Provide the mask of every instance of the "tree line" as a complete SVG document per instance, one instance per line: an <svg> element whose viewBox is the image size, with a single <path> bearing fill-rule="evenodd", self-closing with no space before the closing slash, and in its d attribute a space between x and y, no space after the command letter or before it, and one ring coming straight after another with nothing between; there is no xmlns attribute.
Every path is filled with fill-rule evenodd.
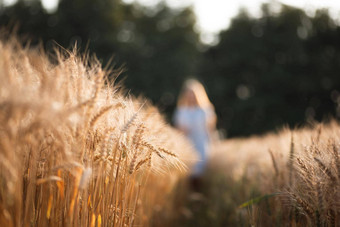
<svg viewBox="0 0 340 227"><path fill-rule="evenodd" d="M307 121L320 120L330 117L340 118L340 27L336 20L330 17L326 10L319 10L313 15L308 15L303 10L283 5L278 13L271 10L270 4L263 4L262 9L262 16L254 19L244 10L240 10L239 14L233 19L229 28L218 34L219 43L211 47L200 43L199 34L195 29L195 16L191 8L172 9L162 2L154 7L146 7L136 3L127 4L117 0L60 0L56 11L47 13L39 0L19 0L14 4L6 7L0 0L0 27L10 29L15 28L19 36L28 38L33 46L42 43L47 51L56 47L56 43L69 49L75 45L81 52L88 51L95 54L105 67L124 67L124 72L116 80L123 80L130 93L148 97L167 115L169 120L175 107L177 95L184 80L194 76L203 82L214 105L218 116L218 127L226 130L229 136L243 136L275 129L283 125L296 126Z"/></svg>

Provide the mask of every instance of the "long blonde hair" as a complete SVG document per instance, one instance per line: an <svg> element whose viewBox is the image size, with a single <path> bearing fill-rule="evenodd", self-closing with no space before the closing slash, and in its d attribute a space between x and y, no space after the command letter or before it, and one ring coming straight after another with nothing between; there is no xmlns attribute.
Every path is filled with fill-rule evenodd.
<svg viewBox="0 0 340 227"><path fill-rule="evenodd" d="M202 108L206 108L208 107L213 108L213 106L209 99L205 90L202 84L198 81L194 79L188 79L184 84L181 92L178 98L177 107L182 107L189 106L188 103L188 101L185 94L188 90L191 90L193 93L197 101L197 105Z"/></svg>

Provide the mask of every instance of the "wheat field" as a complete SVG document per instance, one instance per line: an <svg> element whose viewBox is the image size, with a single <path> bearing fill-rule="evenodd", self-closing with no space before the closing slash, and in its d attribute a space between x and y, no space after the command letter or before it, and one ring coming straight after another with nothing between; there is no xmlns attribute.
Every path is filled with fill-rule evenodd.
<svg viewBox="0 0 340 227"><path fill-rule="evenodd" d="M194 158L191 147L184 137L170 127L156 109L145 100L130 97L122 92L120 86L115 86L108 81L107 76L118 71L103 70L98 60L85 56L77 56L77 51L57 50L55 55L48 55L40 49L34 49L22 46L15 38L0 42L0 197L0 226L146 226L151 224L151 218L155 207L163 206L172 187L181 176L187 174L186 170Z"/></svg>
<svg viewBox="0 0 340 227"><path fill-rule="evenodd" d="M334 120L323 124L316 123L297 129L284 128L276 133L269 133L265 135L246 138L236 138L223 141L214 144L214 148L211 154L209 166L203 178L204 185L199 194L189 192L182 186L182 190L177 190L177 200L173 202L178 207L171 217L172 222L169 226L179 225L184 226L294 226L340 226L340 124Z"/></svg>
<svg viewBox="0 0 340 227"><path fill-rule="evenodd" d="M327 124L315 124L312 126L301 129L291 130L286 129L277 134L271 134L261 138L252 138L243 143L240 152L244 154L240 160L240 155L238 157L244 167L238 166L235 169L235 175L240 174L240 169L243 169L242 177L246 177L250 179L258 177L259 182L255 182L259 187L262 196L277 193L268 204L261 204L260 208L255 206L253 211L259 213L250 215L253 223L262 226L269 226L275 223L283 225L289 223L298 226L338 226L340 222L340 164L339 160L340 140L340 127L337 122L333 121ZM228 146L233 147L233 143L231 140Z"/></svg>
<svg viewBox="0 0 340 227"><path fill-rule="evenodd" d="M191 191L187 181L192 163L197 159L188 141L167 123L155 107L146 100L129 96L119 84L113 84L107 77L119 74L119 70L103 69L98 60L87 55L79 56L77 52L58 48L54 54L47 54L38 48L23 47L14 37L0 43L0 226L13 226L340 226L340 124L334 120L327 123L314 123L298 129L285 128L274 133L246 138L236 138L223 141L214 141L208 167L203 177L203 186L199 192Z"/></svg>

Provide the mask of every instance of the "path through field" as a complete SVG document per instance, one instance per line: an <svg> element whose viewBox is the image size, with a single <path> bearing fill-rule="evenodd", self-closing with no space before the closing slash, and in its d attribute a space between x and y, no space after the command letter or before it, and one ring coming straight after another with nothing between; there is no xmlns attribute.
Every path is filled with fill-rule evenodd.
<svg viewBox="0 0 340 227"><path fill-rule="evenodd" d="M248 138L238 138L215 143L209 164L205 174L202 179L202 184L200 190L191 190L187 179L180 183L175 194L174 204L175 210L173 217L177 226L285 226L289 223L299 226L313 226L317 223L328 226L339 226L340 220L339 212L340 200L340 192L339 133L340 127L334 122L330 125L322 125L293 131L286 129L282 130L277 134L272 133L261 137L255 136Z"/></svg>

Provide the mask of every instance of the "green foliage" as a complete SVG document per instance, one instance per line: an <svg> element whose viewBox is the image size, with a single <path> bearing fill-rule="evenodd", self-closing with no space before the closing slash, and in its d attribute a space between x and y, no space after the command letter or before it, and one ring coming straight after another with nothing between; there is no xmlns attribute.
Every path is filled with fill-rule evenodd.
<svg viewBox="0 0 340 227"><path fill-rule="evenodd" d="M125 4L118 0L60 0L57 11L50 13L45 11L39 0L20 0L15 5L3 7L0 3L0 27L12 28L17 25L19 35L31 40L34 46L41 40L47 50L54 48L56 43L68 48L75 46L83 51L87 50L97 55L105 66L111 58L116 66L124 66L125 70L117 80L124 80L125 87L129 88L134 95L142 94L148 97L170 117L175 107L176 98L182 83L187 77L196 76L204 82L218 115L218 127L226 129L229 137L265 132L287 124L294 126L308 120L320 120L328 116L340 117L340 78L338 74L340 67L340 29L326 11L319 11L312 17L307 15L304 11L283 5L281 12L272 12L269 5L263 5L261 18L251 18L244 10L233 20L229 29L221 32L219 36L220 41L216 46L205 47L206 51L202 52L202 45L199 41L199 34L194 30L195 17L191 9L172 9L161 3L152 9L136 4Z"/></svg>
<svg viewBox="0 0 340 227"><path fill-rule="evenodd" d="M220 126L227 129L231 136L252 134L267 131L287 123L292 126L311 119L321 120L327 113L335 116L340 113L336 111L338 93L336 89L340 89L340 78L338 74L340 67L340 45L337 41L340 37L340 28L336 26L326 11L318 11L314 17L309 17L301 10L284 6L279 14L270 13L268 6L264 5L262 18L251 18L244 12L232 21L230 28L220 34L220 43L206 51L200 71L200 76L207 86L212 99L216 106L220 120Z"/></svg>
<svg viewBox="0 0 340 227"><path fill-rule="evenodd" d="M27 36L32 41L32 45L37 44L41 40L49 51L55 47L55 42L64 47L71 48L75 45L84 52L87 47L91 54L95 53L105 66L113 58L113 64L119 67L124 66L125 71L117 80L125 80L124 85L133 91L134 95L143 94L160 106L165 112L170 112L174 109L176 96L185 78L193 74L197 71L199 36L194 30L195 18L190 8L174 10L161 3L154 9L148 8L135 4L124 4L120 1L104 0L61 0L55 13L46 12L39 1L20 1L12 6L0 8L0 26L12 27L18 25L18 34Z"/></svg>
<svg viewBox="0 0 340 227"><path fill-rule="evenodd" d="M238 207L240 208L244 208L257 204L262 201L272 197L281 194L279 193L271 193L273 194L268 194L261 196L259 196L243 203Z"/></svg>

